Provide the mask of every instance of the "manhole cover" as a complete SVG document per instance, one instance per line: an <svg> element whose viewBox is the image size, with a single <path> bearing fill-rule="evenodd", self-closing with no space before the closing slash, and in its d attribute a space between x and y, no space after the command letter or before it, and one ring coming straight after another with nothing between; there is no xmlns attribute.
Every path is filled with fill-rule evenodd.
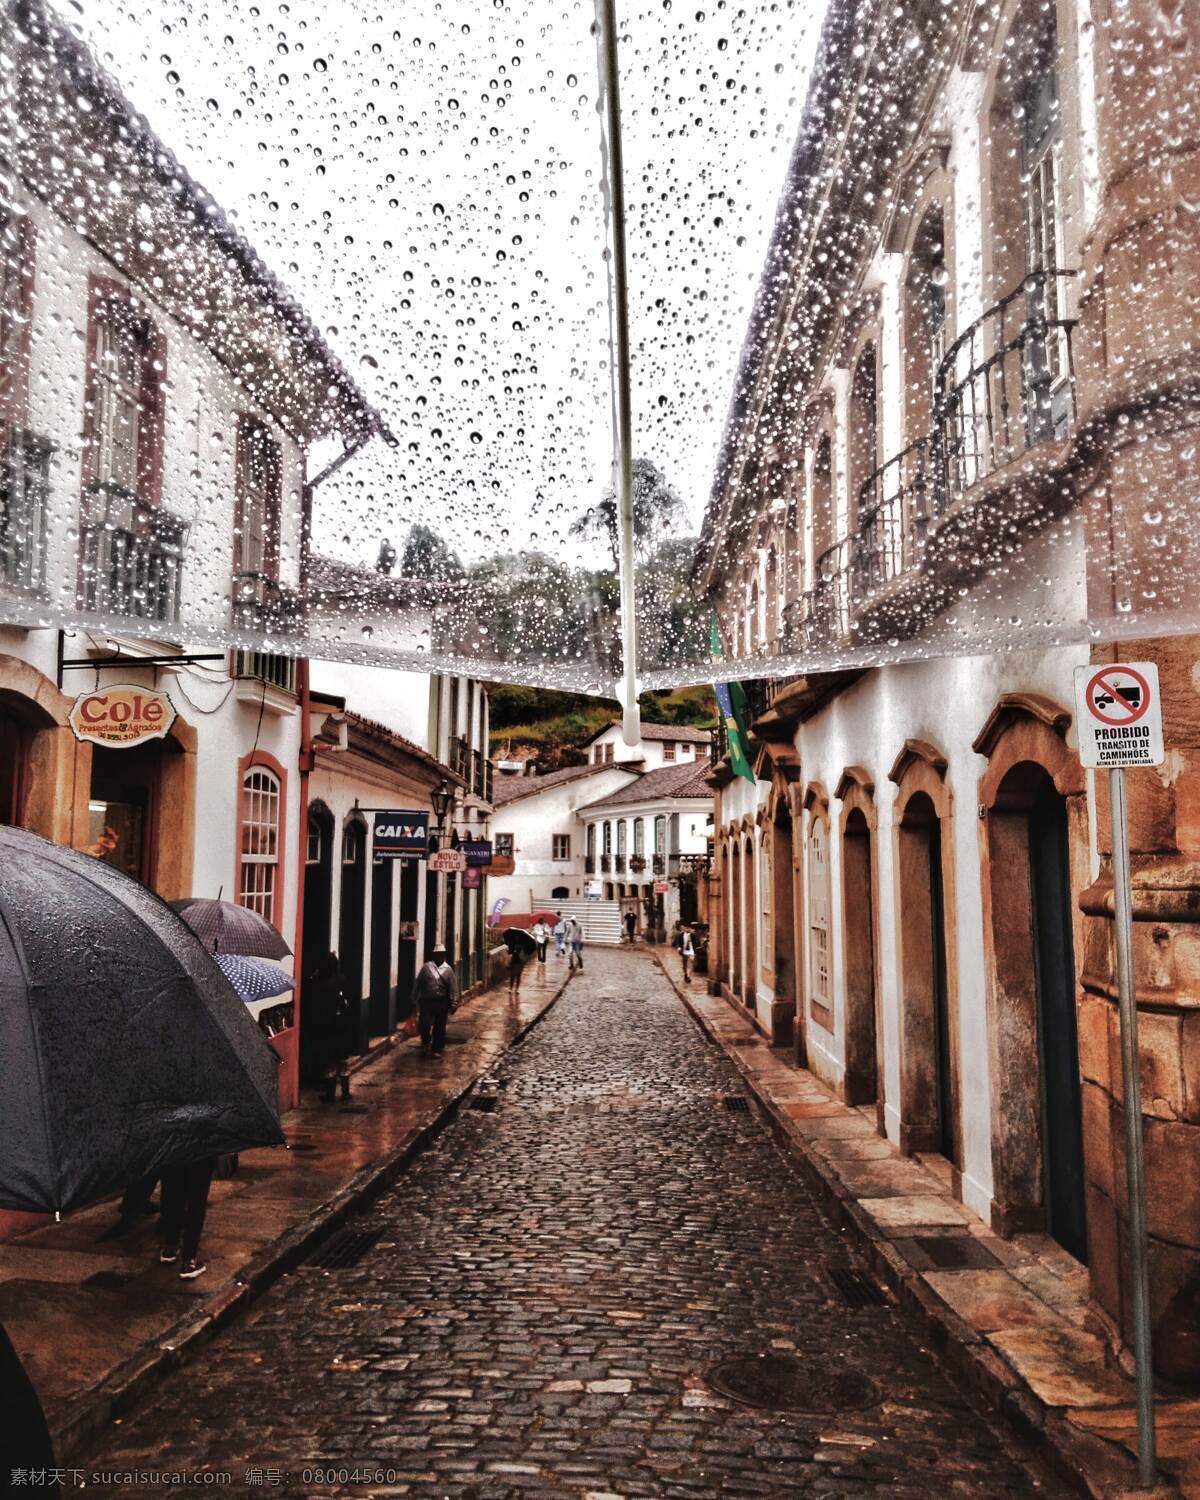
<svg viewBox="0 0 1200 1500"><path fill-rule="evenodd" d="M808 1365L791 1355L765 1355L734 1358L723 1362L709 1372L705 1379L714 1390L742 1404L760 1409L823 1412L859 1410L877 1404L880 1398L877 1388L869 1378L855 1371Z"/></svg>

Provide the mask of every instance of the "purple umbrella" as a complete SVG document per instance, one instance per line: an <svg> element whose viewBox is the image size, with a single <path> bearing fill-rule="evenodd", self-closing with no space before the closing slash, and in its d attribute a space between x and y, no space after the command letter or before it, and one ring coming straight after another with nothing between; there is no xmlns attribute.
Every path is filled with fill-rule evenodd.
<svg viewBox="0 0 1200 1500"><path fill-rule="evenodd" d="M231 954L274 960L289 956L292 950L271 923L251 909L231 902L209 898L189 897L171 902L172 906L211 952Z"/></svg>

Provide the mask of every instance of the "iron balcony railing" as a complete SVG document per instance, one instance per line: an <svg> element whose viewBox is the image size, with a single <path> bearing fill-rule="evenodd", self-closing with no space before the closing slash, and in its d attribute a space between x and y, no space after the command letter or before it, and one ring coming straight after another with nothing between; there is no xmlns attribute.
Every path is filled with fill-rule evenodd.
<svg viewBox="0 0 1200 1500"><path fill-rule="evenodd" d="M234 677L253 679L291 695L297 692L297 659L291 656L251 651L237 651L234 655Z"/></svg>
<svg viewBox="0 0 1200 1500"><path fill-rule="evenodd" d="M596 857L591 854L585 856L584 865L584 874L589 875L595 874L596 869Z"/></svg>
<svg viewBox="0 0 1200 1500"><path fill-rule="evenodd" d="M850 601L847 576L847 560L850 550L848 538L842 538L824 551L818 559L814 571L814 586L803 595L802 627L804 644L811 647L827 644L845 634L849 627Z"/></svg>
<svg viewBox="0 0 1200 1500"><path fill-rule="evenodd" d="M233 621L235 628L267 635L286 635L295 633L301 628L303 612L301 597L298 591L261 572L248 571L235 574L233 585Z"/></svg>
<svg viewBox="0 0 1200 1500"><path fill-rule="evenodd" d="M469 783L469 768L470 752L467 740L460 736L453 736L449 743L449 758L451 770L462 779L465 783Z"/></svg>
<svg viewBox="0 0 1200 1500"><path fill-rule="evenodd" d="M642 855L632 855L629 861L629 870L634 873L639 873L644 871L646 867L646 858Z"/></svg>
<svg viewBox="0 0 1200 1500"><path fill-rule="evenodd" d="M1042 442L1067 436L1075 420L1072 334L1075 320L1066 314L1067 298L1074 271L1052 269L1033 273L974 322L949 347L936 373L930 431L873 471L858 490L858 525L850 541L842 571L847 607L839 599L829 607L843 616L848 631L849 616L892 580L919 564L930 527L948 513L976 484Z"/></svg>
<svg viewBox="0 0 1200 1500"><path fill-rule="evenodd" d="M626 856L622 854L617 854L614 859L614 873L623 874L626 868Z"/></svg>
<svg viewBox="0 0 1200 1500"><path fill-rule="evenodd" d="M91 612L128 616L171 625L179 620L183 552L188 528L183 520L145 501L118 485L101 481L86 488L81 508L80 591L82 607Z"/></svg>
<svg viewBox="0 0 1200 1500"><path fill-rule="evenodd" d="M49 500L49 469L53 446L47 439L20 427L0 422L0 580L8 588L31 594L41 594L45 587L45 559L46 523Z"/></svg>
<svg viewBox="0 0 1200 1500"><path fill-rule="evenodd" d="M612 864L612 856L608 854L602 854L600 857L600 867L601 873L610 873Z"/></svg>
<svg viewBox="0 0 1200 1500"><path fill-rule="evenodd" d="M662 875L666 873L666 868L667 856L663 854L657 853L653 855L652 873L655 875Z"/></svg>

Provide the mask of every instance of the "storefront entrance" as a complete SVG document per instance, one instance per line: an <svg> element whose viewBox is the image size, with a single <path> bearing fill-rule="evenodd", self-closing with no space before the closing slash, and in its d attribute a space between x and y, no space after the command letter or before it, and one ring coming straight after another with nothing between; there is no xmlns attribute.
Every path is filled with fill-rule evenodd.
<svg viewBox="0 0 1200 1500"><path fill-rule="evenodd" d="M154 889L157 871L157 841L163 759L167 742L161 740L121 750L94 747L88 809L88 852Z"/></svg>

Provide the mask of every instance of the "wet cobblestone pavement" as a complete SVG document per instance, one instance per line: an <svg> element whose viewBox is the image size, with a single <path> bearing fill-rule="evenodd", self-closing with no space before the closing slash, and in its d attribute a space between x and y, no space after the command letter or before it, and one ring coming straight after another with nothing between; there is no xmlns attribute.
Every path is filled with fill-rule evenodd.
<svg viewBox="0 0 1200 1500"><path fill-rule="evenodd" d="M381 1235L356 1264L337 1271L304 1268L290 1276L89 1456L86 1469L227 1470L236 1494L540 1497L877 1496L881 1497L1065 1495L1007 1427L969 1408L893 1306L847 1307L827 1268L857 1264L755 1114L729 1111L721 1097L741 1091L732 1065L707 1044L652 961L643 954L590 950L587 970L498 1071L504 1086L495 1112L465 1111L387 1196L353 1225ZM836 1392L873 1381L878 1401L838 1413L758 1411L719 1397L702 1378L720 1360L758 1354L798 1355ZM123 1484L90 1492L161 1496L162 1488Z"/></svg>

